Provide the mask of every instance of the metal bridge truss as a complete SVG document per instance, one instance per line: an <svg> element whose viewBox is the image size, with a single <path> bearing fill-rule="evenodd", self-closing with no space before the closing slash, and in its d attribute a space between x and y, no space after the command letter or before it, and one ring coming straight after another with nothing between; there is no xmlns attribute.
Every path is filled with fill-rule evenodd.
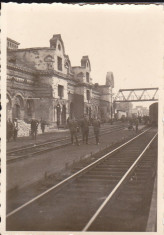
<svg viewBox="0 0 164 235"><path fill-rule="evenodd" d="M150 101L157 101L158 99L158 88L138 88L136 89L120 89L117 94L115 98L114 97L114 102L127 102Z"/></svg>

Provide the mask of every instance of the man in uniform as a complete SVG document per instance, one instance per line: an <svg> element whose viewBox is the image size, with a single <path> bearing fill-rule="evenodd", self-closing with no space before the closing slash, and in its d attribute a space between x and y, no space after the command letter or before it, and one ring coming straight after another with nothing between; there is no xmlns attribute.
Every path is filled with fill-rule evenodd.
<svg viewBox="0 0 164 235"><path fill-rule="evenodd" d="M7 121L7 141L9 141L13 135L13 124L10 119Z"/></svg>
<svg viewBox="0 0 164 235"><path fill-rule="evenodd" d="M89 121L86 115L84 115L84 117L82 121L81 122L81 129L83 141L83 144L85 141L87 145L88 144L88 140L89 130Z"/></svg>
<svg viewBox="0 0 164 235"><path fill-rule="evenodd" d="M31 132L32 138L36 140L37 131L39 122L36 120L32 118L31 123Z"/></svg>
<svg viewBox="0 0 164 235"><path fill-rule="evenodd" d="M137 117L135 121L136 132L137 134L138 130L139 121Z"/></svg>
<svg viewBox="0 0 164 235"><path fill-rule="evenodd" d="M99 140L100 126L100 120L96 117L93 121L94 134L95 134L96 142L97 146L99 144Z"/></svg>
<svg viewBox="0 0 164 235"><path fill-rule="evenodd" d="M13 125L13 138L16 142L18 131L18 123L17 118L14 118Z"/></svg>
<svg viewBox="0 0 164 235"><path fill-rule="evenodd" d="M45 130L45 128L46 122L41 118L41 123L40 121L41 124L41 128L43 134Z"/></svg>
<svg viewBox="0 0 164 235"><path fill-rule="evenodd" d="M76 145L79 145L79 142L77 136L78 127L78 123L75 119L74 117L70 120L69 121L68 126L69 126L71 137L71 142L73 146L74 142L74 137L76 141Z"/></svg>

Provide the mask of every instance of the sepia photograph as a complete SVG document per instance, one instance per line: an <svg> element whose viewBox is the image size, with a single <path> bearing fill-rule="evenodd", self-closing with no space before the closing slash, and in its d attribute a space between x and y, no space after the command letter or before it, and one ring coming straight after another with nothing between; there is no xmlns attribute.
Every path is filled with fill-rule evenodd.
<svg viewBox="0 0 164 235"><path fill-rule="evenodd" d="M77 232L122 232L131 234L135 232L161 234L162 228L162 173L163 156L160 152L162 148L161 140L163 129L162 118L160 108L162 104L161 91L163 79L163 5L103 4L35 4L2 3L2 34L1 47L2 75L1 80L2 104L2 145L2 221L4 234L39 234L54 232L73 234Z"/></svg>

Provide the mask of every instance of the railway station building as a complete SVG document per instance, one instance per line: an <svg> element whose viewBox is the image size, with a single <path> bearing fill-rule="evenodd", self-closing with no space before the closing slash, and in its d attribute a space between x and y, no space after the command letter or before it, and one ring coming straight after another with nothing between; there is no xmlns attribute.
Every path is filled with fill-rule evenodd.
<svg viewBox="0 0 164 235"><path fill-rule="evenodd" d="M107 122L111 116L112 94L112 89L114 81L112 72L108 73L106 79L106 84L100 86L98 83L94 84L91 75L91 63L88 56L82 56L80 66L72 66L68 55L65 54L65 49L63 41L60 34L55 34L50 40L50 47L43 47L19 49L19 43L7 37L7 118L11 120L14 118L27 122L33 118L40 120L41 118L47 121L47 123L55 125L57 121L64 126L68 117L81 118L85 113L91 118L97 116Z"/></svg>

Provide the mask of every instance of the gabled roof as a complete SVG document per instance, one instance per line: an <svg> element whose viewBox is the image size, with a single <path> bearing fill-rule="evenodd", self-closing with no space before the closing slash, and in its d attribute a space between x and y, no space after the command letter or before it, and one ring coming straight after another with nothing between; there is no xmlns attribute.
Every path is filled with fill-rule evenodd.
<svg viewBox="0 0 164 235"><path fill-rule="evenodd" d="M81 60L81 66L84 67L88 67L86 66L88 61L89 65L89 69L91 70L90 60L89 59L88 54L87 56L83 56Z"/></svg>
<svg viewBox="0 0 164 235"><path fill-rule="evenodd" d="M53 35L53 36L50 40L50 46L52 49L52 44L55 49L56 49L57 41L59 40L61 43L63 48L63 52L65 55L65 50L63 41L61 37L61 34L57 34Z"/></svg>

